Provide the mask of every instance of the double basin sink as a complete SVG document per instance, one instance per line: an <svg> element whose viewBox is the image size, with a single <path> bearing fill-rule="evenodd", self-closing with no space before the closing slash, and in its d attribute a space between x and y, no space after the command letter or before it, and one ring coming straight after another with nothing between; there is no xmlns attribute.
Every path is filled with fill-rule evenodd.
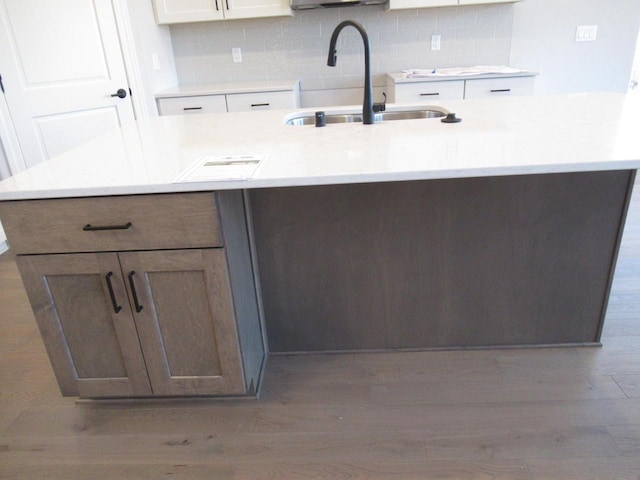
<svg viewBox="0 0 640 480"><path fill-rule="evenodd" d="M426 119L431 118L438 118L447 116L450 112L440 107L432 106L419 107L405 110L394 110L379 112L374 114L375 123L396 120ZM346 113L337 112L335 113L325 113L325 124L350 123L363 122L363 117L361 112L355 113L350 112ZM307 112L298 114L297 113L285 118L285 125L302 126L315 125L315 113Z"/></svg>

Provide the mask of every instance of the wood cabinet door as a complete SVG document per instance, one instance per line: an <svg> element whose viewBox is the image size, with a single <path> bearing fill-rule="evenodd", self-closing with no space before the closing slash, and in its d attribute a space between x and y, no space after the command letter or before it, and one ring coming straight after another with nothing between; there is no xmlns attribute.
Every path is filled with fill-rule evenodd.
<svg viewBox="0 0 640 480"><path fill-rule="evenodd" d="M117 256L113 253L87 254L40 255L17 256L17 262L42 336L63 396L98 397L126 397L151 395L151 390L134 322L128 302Z"/></svg>
<svg viewBox="0 0 640 480"><path fill-rule="evenodd" d="M154 395L209 395L242 394L246 392L224 249L217 249L133 252L120 253L119 257L129 292L130 299Z"/></svg>

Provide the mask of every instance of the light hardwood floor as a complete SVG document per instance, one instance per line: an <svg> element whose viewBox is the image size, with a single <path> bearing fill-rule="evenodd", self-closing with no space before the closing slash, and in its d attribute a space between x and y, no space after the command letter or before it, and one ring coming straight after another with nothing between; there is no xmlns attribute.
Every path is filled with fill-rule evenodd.
<svg viewBox="0 0 640 480"><path fill-rule="evenodd" d="M60 395L10 253L0 257L0 479L217 479L228 480L371 479L519 479L525 480L564 479L587 480L640 479L640 193L632 202L604 331L602 348L565 348L338 355L281 356L269 358L261 401L222 401L200 400L121 404L79 404Z"/></svg>

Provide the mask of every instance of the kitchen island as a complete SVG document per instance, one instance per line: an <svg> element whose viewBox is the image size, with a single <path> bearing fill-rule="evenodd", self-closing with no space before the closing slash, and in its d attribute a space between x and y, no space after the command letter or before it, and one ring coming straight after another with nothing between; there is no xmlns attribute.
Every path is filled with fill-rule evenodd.
<svg viewBox="0 0 640 480"><path fill-rule="evenodd" d="M318 127L285 125L285 119L300 113L277 111L147 119L128 126L0 183L0 217L5 225L63 393L88 397L223 394L255 394L265 353L291 352L598 344L636 168L640 165L640 100L619 94L589 94L446 102L443 106L464 121L447 125L436 118ZM94 297L106 313L98 328L112 336L114 357L93 358L90 351L74 357L72 343L81 351L91 332L67 335L73 328L60 321L59 301L70 283L51 289L51 279L60 276L56 269L78 259L90 262ZM178 184L174 180L199 157L254 154L266 158L250 178ZM186 292L198 290L197 278L183 272L204 272L215 262L217 273L207 273L194 315ZM173 269L188 287L178 295L163 273ZM108 229L79 233L84 227L96 227L90 217L99 210ZM212 359L205 366L186 354L191 341L200 344L197 357ZM118 307L129 309L135 328L123 326ZM182 320L195 334L176 341ZM123 343L129 346L118 368L112 366ZM223 325L208 328L219 310L225 312ZM83 373L76 368L81 359L92 366ZM207 225L206 231L191 231L192 224ZM142 352L130 339L138 334ZM167 307L185 301L184 309ZM39 243L29 240L43 231ZM78 272L65 272L78 282ZM232 378L217 382L228 371ZM111 209L110 202L125 202ZM78 228L69 224L77 216Z"/></svg>

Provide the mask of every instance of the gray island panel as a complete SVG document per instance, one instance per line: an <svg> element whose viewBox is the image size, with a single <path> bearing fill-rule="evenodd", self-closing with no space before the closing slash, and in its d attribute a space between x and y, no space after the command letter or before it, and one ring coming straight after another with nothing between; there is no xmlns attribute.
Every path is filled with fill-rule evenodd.
<svg viewBox="0 0 640 480"><path fill-rule="evenodd" d="M631 170L573 173L268 189L250 191L270 352L279 352L561 344L598 342L634 174Z"/></svg>

